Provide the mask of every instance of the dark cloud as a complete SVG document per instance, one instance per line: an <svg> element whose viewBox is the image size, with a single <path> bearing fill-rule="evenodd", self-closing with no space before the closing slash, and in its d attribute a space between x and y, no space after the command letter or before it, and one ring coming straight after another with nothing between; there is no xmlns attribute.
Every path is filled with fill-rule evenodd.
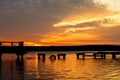
<svg viewBox="0 0 120 80"><path fill-rule="evenodd" d="M46 33L54 31L55 28L52 27L54 23L56 23L60 21L64 18L70 15L75 15L75 14L83 16L84 14L89 15L86 13L90 12L92 14L100 14L106 11L106 6L104 5L97 4L92 1L94 0L0 0L0 36L3 36L8 38L9 39L14 37L18 39L22 39L24 38L25 40L29 39L30 36L35 33L40 33L40 37L39 38ZM83 23L82 26L93 25L97 26L96 22L85 22L87 23ZM38 37L35 37L33 38L38 39Z"/></svg>

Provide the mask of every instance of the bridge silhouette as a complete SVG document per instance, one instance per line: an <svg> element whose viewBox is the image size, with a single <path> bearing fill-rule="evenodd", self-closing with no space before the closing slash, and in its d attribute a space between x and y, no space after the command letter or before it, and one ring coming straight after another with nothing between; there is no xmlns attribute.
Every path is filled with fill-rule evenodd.
<svg viewBox="0 0 120 80"><path fill-rule="evenodd" d="M18 42L6 41L1 41L0 44L0 60L2 55L3 54L5 53L10 54L8 53L12 54L16 54L18 59L20 57L22 60L24 55L25 54L29 51L80 51L85 52L83 53L79 53L77 53L77 58L79 58L79 55L83 55L83 60L85 55L86 54L83 54L86 52L90 51L89 52L97 52L97 53L96 55L96 53L94 55L95 59L97 54L99 54L100 54L102 55L100 56L105 58L105 54L109 54L104 52L108 51L106 52L111 52L111 54L115 60L117 54L120 54L120 45L88 45L72 46L24 46L24 42L22 41Z"/></svg>

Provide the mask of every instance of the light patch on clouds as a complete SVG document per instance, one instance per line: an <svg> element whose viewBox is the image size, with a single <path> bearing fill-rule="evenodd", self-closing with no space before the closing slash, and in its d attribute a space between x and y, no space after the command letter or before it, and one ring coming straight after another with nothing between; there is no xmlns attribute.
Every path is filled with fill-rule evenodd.
<svg viewBox="0 0 120 80"><path fill-rule="evenodd" d="M119 10L120 12L120 0L94 0L94 1L99 3L106 4L108 5L108 9L110 9L114 11L118 11Z"/></svg>
<svg viewBox="0 0 120 80"><path fill-rule="evenodd" d="M89 30L95 29L95 27L86 27L84 28L70 28L65 30L65 33L72 32L80 31Z"/></svg>
<svg viewBox="0 0 120 80"><path fill-rule="evenodd" d="M75 26L80 26L80 25L83 25L82 27L84 27L85 23L87 26L90 26L90 23L91 23L95 25L95 24L98 24L99 26L101 26L101 27L113 27L118 25L120 25L120 14L117 13L118 14L110 15L110 16L106 16L101 18L101 17L98 17L98 18L92 18L87 20L78 20L77 21L76 20L74 21L74 18L73 21L67 21L67 22L63 22L63 21L53 25L54 27L72 27L72 26L75 27ZM96 26L97 28L98 26ZM73 32L74 32L74 29ZM88 23L89 23L89 24ZM83 25L84 24L84 25ZM86 26L85 26L86 27Z"/></svg>
<svg viewBox="0 0 120 80"><path fill-rule="evenodd" d="M103 19L100 23L101 26L104 27L118 27L116 26L120 25L120 21L119 17L120 19L120 14L118 14L116 15L108 16Z"/></svg>
<svg viewBox="0 0 120 80"><path fill-rule="evenodd" d="M85 22L90 22L95 20L97 19L92 19L88 20L84 20L80 21L82 20L72 21L68 22L70 21L64 22L60 22L53 25L54 27L58 27L69 26L73 26L84 23Z"/></svg>

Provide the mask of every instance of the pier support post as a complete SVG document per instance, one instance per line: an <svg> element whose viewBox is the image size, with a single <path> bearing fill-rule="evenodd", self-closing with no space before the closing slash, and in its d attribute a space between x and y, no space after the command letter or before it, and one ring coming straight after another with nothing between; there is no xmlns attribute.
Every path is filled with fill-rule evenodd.
<svg viewBox="0 0 120 80"><path fill-rule="evenodd" d="M104 59L104 53L102 51L101 55L101 59Z"/></svg>
<svg viewBox="0 0 120 80"><path fill-rule="evenodd" d="M66 59L66 54L58 54L58 59L60 59L60 56L63 56L63 59Z"/></svg>
<svg viewBox="0 0 120 80"><path fill-rule="evenodd" d="M77 59L81 59L79 57L81 54L82 56L83 61L85 58L85 53L77 53L76 56L77 54Z"/></svg>
<svg viewBox="0 0 120 80"><path fill-rule="evenodd" d="M20 55L17 54L17 60L20 60Z"/></svg>
<svg viewBox="0 0 120 80"><path fill-rule="evenodd" d="M104 52L98 52L93 54L95 60L97 57L98 56L100 56L101 59L106 59L106 53Z"/></svg>
<svg viewBox="0 0 120 80"><path fill-rule="evenodd" d="M23 54L15 54L17 55L17 59L20 60L22 60L23 62L24 56Z"/></svg>
<svg viewBox="0 0 120 80"><path fill-rule="evenodd" d="M102 59L106 59L106 53L104 53L103 56L104 58Z"/></svg>
<svg viewBox="0 0 120 80"><path fill-rule="evenodd" d="M0 59L1 61L2 53L2 42L0 42Z"/></svg>
<svg viewBox="0 0 120 80"><path fill-rule="evenodd" d="M0 65L2 62L2 54L0 54Z"/></svg>
<svg viewBox="0 0 120 80"><path fill-rule="evenodd" d="M96 59L96 53L93 53L94 59Z"/></svg>
<svg viewBox="0 0 120 80"><path fill-rule="evenodd" d="M24 56L24 55L21 55L21 59L23 62Z"/></svg>
<svg viewBox="0 0 120 80"><path fill-rule="evenodd" d="M112 59L116 59L116 53L112 53Z"/></svg>
<svg viewBox="0 0 120 80"><path fill-rule="evenodd" d="M38 60L40 60L41 59L41 55L42 56L42 60L46 60L45 59L46 54L40 53L38 53L37 56L38 56Z"/></svg>

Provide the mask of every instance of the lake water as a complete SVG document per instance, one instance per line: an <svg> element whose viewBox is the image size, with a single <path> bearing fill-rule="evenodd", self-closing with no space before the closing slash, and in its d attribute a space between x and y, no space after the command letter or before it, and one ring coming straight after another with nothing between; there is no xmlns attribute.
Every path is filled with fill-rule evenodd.
<svg viewBox="0 0 120 80"><path fill-rule="evenodd" d="M111 56L108 55L106 60L98 59L93 59L93 57L88 57L84 60L77 60L76 55L75 53L71 52L67 52L65 61L64 59L57 60L59 59L54 60L50 60L49 57L52 53L53 53L56 55L57 52L45 52L47 53L45 61L41 60L38 60L36 52L32 52L34 53L26 54L25 54L24 58L24 62L21 64L16 64L16 55L12 54L3 54L2 57L2 62L0 66L0 80L120 80L120 56L116 57L119 59L115 60L111 59Z"/></svg>

